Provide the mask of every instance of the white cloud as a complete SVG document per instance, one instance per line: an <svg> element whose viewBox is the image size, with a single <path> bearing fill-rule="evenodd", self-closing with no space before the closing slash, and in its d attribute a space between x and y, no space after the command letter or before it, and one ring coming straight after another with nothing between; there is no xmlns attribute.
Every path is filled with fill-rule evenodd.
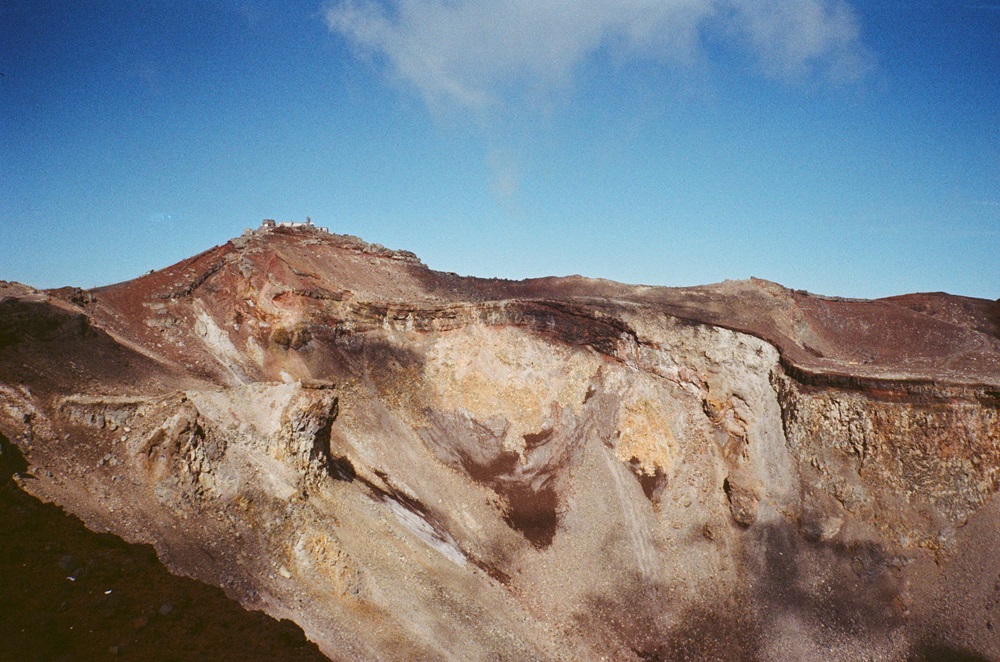
<svg viewBox="0 0 1000 662"><path fill-rule="evenodd" d="M860 43L860 29L854 12L846 2L835 0L785 0L781 2L763 2L759 0L728 0L733 7L733 24L745 34L767 73L779 77L799 78L817 69L823 69L836 82L845 82L856 78L863 73L868 65L869 56Z"/></svg>
<svg viewBox="0 0 1000 662"><path fill-rule="evenodd" d="M847 0L595 0L338 0L324 11L328 26L362 51L380 58L393 75L413 85L431 106L443 101L479 109L501 102L510 91L524 85L550 88L571 81L575 69L597 50L607 45L625 56L683 62L702 56L702 33L708 29L717 29L742 47L750 47L766 75L794 79L817 71L837 81L854 79L863 72L867 58L860 42L858 22Z"/></svg>

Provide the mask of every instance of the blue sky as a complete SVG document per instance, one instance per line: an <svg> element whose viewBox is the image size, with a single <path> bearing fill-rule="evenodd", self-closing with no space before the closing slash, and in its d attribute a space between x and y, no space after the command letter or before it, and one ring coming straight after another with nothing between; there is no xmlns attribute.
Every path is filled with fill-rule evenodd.
<svg viewBox="0 0 1000 662"><path fill-rule="evenodd" d="M635 283L682 286L755 276L820 293L864 297L937 290L995 299L1000 290L1000 2L761 0L495 0L489 3L434 0L107 2L0 3L0 278L42 287L99 285L131 278L223 242L263 219L312 220L339 232L415 252L432 268L472 275L516 278L577 273Z"/></svg>

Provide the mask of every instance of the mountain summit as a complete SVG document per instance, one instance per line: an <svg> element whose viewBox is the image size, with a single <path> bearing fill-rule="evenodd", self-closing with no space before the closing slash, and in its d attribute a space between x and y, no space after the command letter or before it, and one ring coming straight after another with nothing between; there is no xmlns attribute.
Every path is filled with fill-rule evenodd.
<svg viewBox="0 0 1000 662"><path fill-rule="evenodd" d="M755 279L689 288L633 286L575 276L516 281L462 277L430 270L413 255L315 228L265 225L223 245L131 281L101 288L44 290L0 282L0 433L26 456L22 488L81 517L91 528L152 545L169 569L222 588L245 606L293 620L332 659L908 660L947 655L1000 657L1000 576L986 569L1000 567L1000 302L921 293L867 302L818 296Z"/></svg>

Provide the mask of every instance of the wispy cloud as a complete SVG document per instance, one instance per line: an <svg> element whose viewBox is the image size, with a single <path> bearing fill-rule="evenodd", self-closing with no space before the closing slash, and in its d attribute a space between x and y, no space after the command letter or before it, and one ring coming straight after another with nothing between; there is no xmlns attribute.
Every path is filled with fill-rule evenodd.
<svg viewBox="0 0 1000 662"><path fill-rule="evenodd" d="M521 175L518 161L516 156L512 151L493 148L487 152L486 162L490 175L490 186L500 202L511 209L517 209L517 197L519 192Z"/></svg>
<svg viewBox="0 0 1000 662"><path fill-rule="evenodd" d="M815 73L824 74L837 83L849 82L861 76L870 64L870 55L861 43L859 23L853 10L847 3L835 0L801 0L778 2L755 0L728 0L733 9L732 22L748 39L766 72L775 77L796 79Z"/></svg>
<svg viewBox="0 0 1000 662"><path fill-rule="evenodd" d="M679 63L691 62L703 55L705 32L726 35L736 48L748 48L756 57L764 74L782 79L820 74L840 83L862 75L868 62L855 12L845 0L531 0L338 0L324 11L328 26L363 52L377 57L393 75L415 86L429 104L449 102L477 109L503 102L510 92L526 86L546 89L566 83L585 59L606 45L628 57L651 58Z"/></svg>

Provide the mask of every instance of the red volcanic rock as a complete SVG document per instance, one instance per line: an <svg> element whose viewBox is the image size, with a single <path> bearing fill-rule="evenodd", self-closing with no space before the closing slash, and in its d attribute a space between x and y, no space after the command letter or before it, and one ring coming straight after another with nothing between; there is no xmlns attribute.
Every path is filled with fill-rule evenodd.
<svg viewBox="0 0 1000 662"><path fill-rule="evenodd" d="M1000 615L997 485L1000 480L1000 320L997 303L933 293L864 301L815 296L756 279L691 288L633 286L578 277L510 281L459 277L430 270L412 255L313 228L262 227L222 246L131 281L88 291L66 288L46 292L0 283L0 432L28 458L21 487L80 516L91 528L152 545L168 568L222 588L242 604L297 623L326 655L340 659L886 659L997 658Z"/></svg>

